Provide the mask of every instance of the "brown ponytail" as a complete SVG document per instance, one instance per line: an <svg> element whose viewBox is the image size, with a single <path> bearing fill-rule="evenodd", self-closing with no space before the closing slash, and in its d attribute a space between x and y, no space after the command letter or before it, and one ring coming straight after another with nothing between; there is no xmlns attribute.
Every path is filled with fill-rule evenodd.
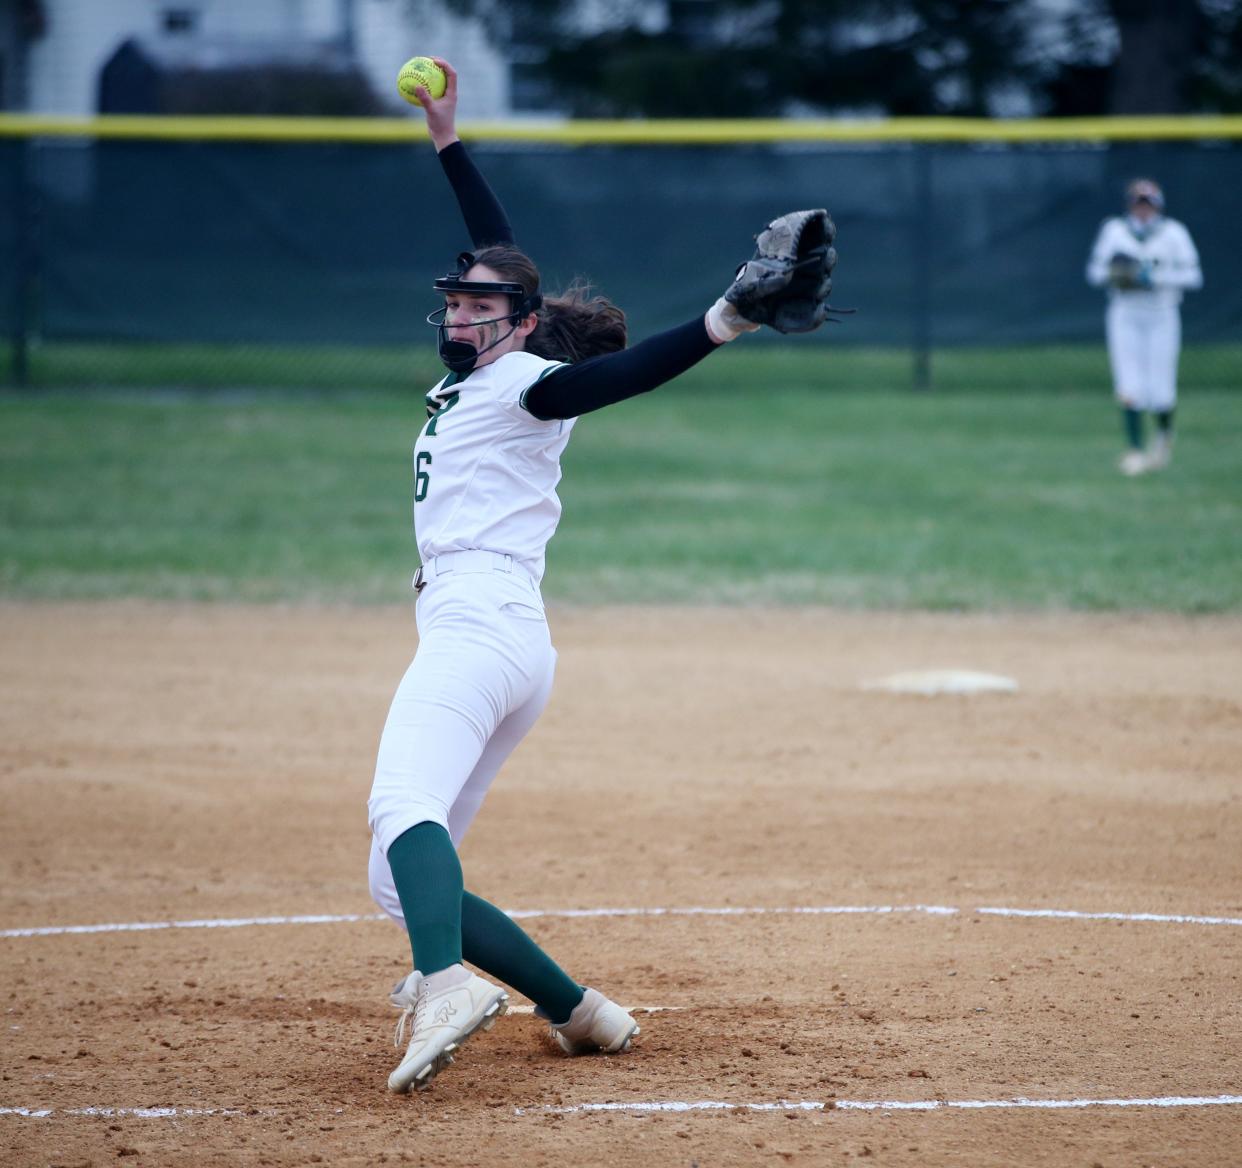
<svg viewBox="0 0 1242 1168"><path fill-rule="evenodd" d="M625 313L605 297L591 295L590 285L576 281L559 296L546 298L538 316L538 324L526 343L526 350L543 358L571 363L624 349L628 340Z"/></svg>

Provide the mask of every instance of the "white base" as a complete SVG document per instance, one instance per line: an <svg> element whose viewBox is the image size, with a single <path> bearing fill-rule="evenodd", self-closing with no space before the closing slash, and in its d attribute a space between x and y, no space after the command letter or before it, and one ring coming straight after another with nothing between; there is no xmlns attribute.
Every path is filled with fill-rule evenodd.
<svg viewBox="0 0 1242 1168"><path fill-rule="evenodd" d="M967 694L983 692L1010 692L1018 690L1018 684L1014 679L1000 675L974 671L948 669L899 673L883 679L863 683L862 688L868 690L880 690L888 692L933 695L948 693L955 694Z"/></svg>

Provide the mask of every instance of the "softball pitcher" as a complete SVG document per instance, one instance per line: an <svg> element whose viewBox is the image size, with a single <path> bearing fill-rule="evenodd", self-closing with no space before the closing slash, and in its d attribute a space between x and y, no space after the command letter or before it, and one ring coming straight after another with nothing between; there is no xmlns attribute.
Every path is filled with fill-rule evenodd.
<svg viewBox="0 0 1242 1168"><path fill-rule="evenodd" d="M448 373L427 396L428 417L414 449L414 516L421 565L414 579L419 648L396 693L383 729L368 809L373 838L369 869L371 892L384 911L408 932L415 969L391 993L402 1013L396 1043L409 1028L408 1049L387 1084L394 1093L425 1087L471 1034L490 1027L507 1006L506 984L531 998L566 1054L626 1051L639 1026L622 1007L570 977L503 912L465 889L457 849L502 764L534 724L549 697L556 660L540 592L545 548L559 521L560 459L579 415L658 387L762 321L785 331L807 331L825 319L835 257L827 212L796 212L770 224L753 259L708 312L626 350L625 316L616 306L579 288L545 299L534 264L516 247L506 214L455 134L457 77L447 62L436 60L448 77L440 100L419 89L431 136L475 246L433 285L444 302L430 317ZM465 960L496 979L495 983L466 969Z"/></svg>
<svg viewBox="0 0 1242 1168"><path fill-rule="evenodd" d="M1159 186L1150 179L1136 179L1127 187L1127 215L1106 220L1100 228L1087 267L1087 280L1092 286L1107 287L1106 334L1115 395L1121 407L1128 447L1118 465L1123 474L1134 475L1167 467L1171 454L1181 336L1180 305L1184 291L1200 289L1202 281L1198 252L1185 225L1164 215L1164 196ZM1155 431L1150 449L1144 449L1143 412L1154 414Z"/></svg>

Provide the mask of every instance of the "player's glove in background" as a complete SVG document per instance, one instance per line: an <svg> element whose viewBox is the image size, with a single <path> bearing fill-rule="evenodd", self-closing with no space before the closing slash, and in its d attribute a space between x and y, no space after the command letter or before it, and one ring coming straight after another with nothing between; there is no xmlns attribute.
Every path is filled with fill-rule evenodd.
<svg viewBox="0 0 1242 1168"><path fill-rule="evenodd" d="M1110 257L1108 268L1108 281L1111 286L1123 291L1146 290L1152 287L1150 268L1136 257L1119 252Z"/></svg>

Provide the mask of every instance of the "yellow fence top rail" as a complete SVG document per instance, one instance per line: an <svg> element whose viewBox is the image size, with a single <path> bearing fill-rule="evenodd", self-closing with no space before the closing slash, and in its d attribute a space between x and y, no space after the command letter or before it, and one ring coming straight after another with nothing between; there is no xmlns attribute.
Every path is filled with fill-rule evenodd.
<svg viewBox="0 0 1242 1168"><path fill-rule="evenodd" d="M1242 115L1042 119L898 118L879 120L813 119L504 121L464 123L458 128L464 140L528 142L567 145L691 145L796 142L960 142L1076 142L1231 139L1242 138ZM393 143L426 140L425 124L418 118L324 118L107 115L87 118L22 114L0 114L0 137L79 137L109 139Z"/></svg>

